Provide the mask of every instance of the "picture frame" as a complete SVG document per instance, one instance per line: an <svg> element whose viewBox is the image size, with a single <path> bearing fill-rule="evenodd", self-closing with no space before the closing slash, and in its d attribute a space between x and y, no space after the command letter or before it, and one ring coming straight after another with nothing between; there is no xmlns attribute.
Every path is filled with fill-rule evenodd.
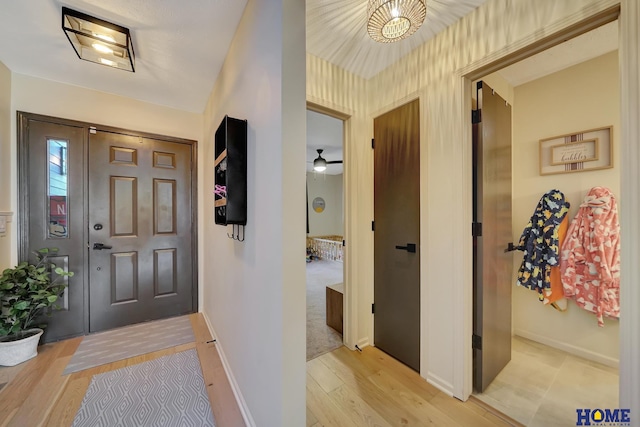
<svg viewBox="0 0 640 427"><path fill-rule="evenodd" d="M544 175L590 171L613 168L613 126L608 126L543 139L539 140L539 175Z"/></svg>

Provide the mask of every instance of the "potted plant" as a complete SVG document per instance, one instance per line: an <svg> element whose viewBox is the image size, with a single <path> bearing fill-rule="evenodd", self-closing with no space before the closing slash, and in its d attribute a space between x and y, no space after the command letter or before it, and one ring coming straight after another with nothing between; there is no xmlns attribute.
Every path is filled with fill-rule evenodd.
<svg viewBox="0 0 640 427"><path fill-rule="evenodd" d="M7 366L14 366L36 356L38 342L46 325L39 325L35 328L33 324L41 314L50 314L51 310L58 308L55 304L64 291L67 285L61 280L65 277L71 277L74 273L65 271L51 262L50 258L58 253L58 248L44 248L34 252L38 263L23 262L13 268L5 269L0 277L0 365ZM56 277L52 281L51 272L55 272Z"/></svg>

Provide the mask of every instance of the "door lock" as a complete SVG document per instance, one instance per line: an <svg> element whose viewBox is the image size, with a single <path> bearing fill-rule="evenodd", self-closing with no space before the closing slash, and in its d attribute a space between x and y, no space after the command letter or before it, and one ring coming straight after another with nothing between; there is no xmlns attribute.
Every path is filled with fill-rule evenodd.
<svg viewBox="0 0 640 427"><path fill-rule="evenodd" d="M94 243L93 245L93 249L96 250L112 249L112 246L105 245L102 243Z"/></svg>
<svg viewBox="0 0 640 427"><path fill-rule="evenodd" d="M409 243L405 246L395 246L395 248L401 250L405 250L408 252L412 253L416 253L416 244L412 243Z"/></svg>

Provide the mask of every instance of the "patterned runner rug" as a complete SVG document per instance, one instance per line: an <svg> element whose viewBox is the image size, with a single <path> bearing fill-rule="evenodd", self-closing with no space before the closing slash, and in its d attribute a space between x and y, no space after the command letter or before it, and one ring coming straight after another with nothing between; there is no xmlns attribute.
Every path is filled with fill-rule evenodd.
<svg viewBox="0 0 640 427"><path fill-rule="evenodd" d="M84 337L80 345L65 369L63 375L124 359L195 341L189 315L142 323L90 335Z"/></svg>
<svg viewBox="0 0 640 427"><path fill-rule="evenodd" d="M73 423L73 427L88 426L215 426L196 350L192 349L186 351L158 358L154 360L93 376L92 380Z"/></svg>

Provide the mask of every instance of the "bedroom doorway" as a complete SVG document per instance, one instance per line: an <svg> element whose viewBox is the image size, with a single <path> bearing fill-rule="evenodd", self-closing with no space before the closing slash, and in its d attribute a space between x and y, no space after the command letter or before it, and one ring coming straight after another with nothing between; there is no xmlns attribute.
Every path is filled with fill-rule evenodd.
<svg viewBox="0 0 640 427"><path fill-rule="evenodd" d="M307 361L339 347L343 345L344 317L344 177L343 157L344 121L338 118L307 109L307 180L306 275L307 305Z"/></svg>

